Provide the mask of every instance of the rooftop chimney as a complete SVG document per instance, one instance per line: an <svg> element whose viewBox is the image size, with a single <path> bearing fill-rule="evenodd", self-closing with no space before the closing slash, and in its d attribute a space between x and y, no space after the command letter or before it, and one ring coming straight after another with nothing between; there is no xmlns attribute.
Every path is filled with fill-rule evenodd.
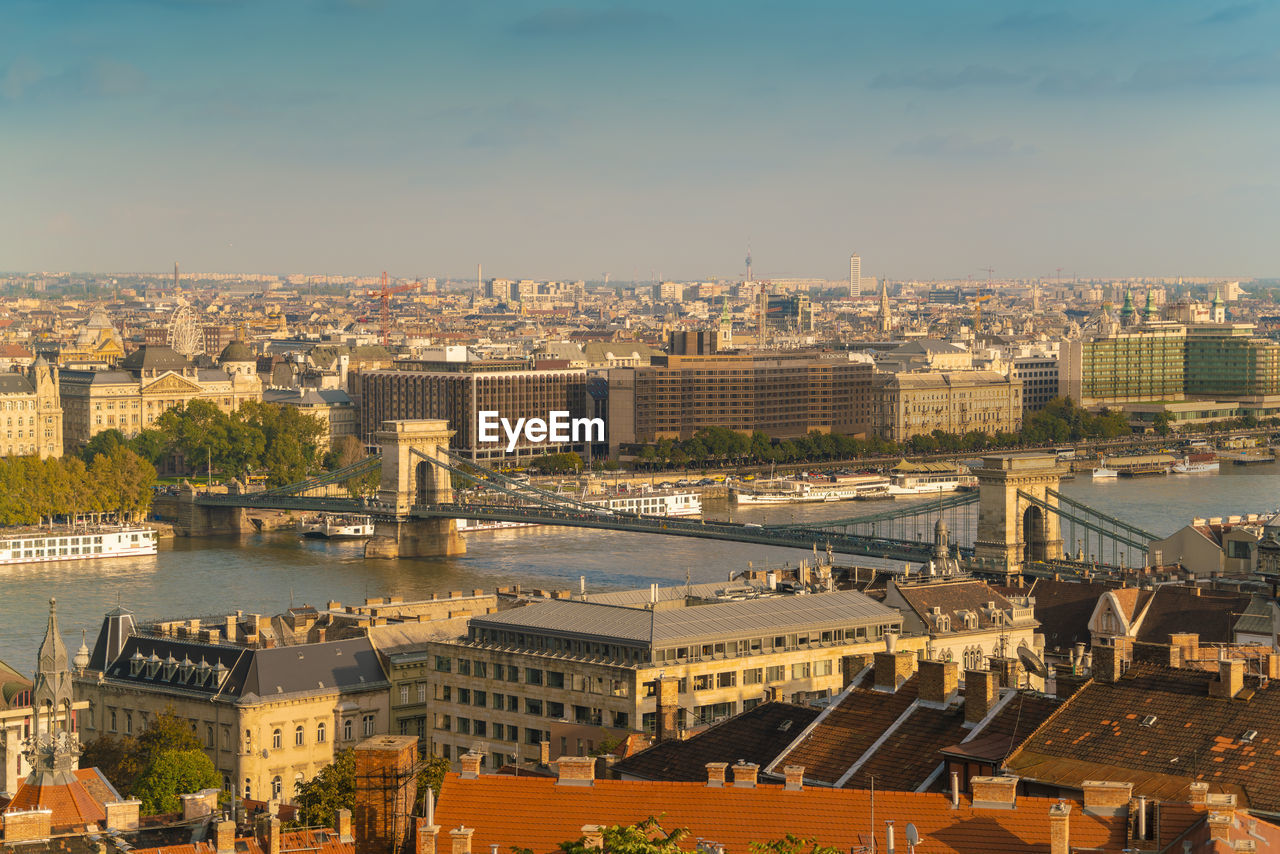
<svg viewBox="0 0 1280 854"><path fill-rule="evenodd" d="M913 675L917 660L916 654L906 650L898 652L879 652L875 654L874 675L874 685L877 690L893 693L908 679Z"/></svg>
<svg viewBox="0 0 1280 854"><path fill-rule="evenodd" d="M1228 659L1218 661L1219 679L1209 683L1209 696L1218 698L1229 699L1234 698L1243 689L1244 675L1244 659Z"/></svg>
<svg viewBox="0 0 1280 854"><path fill-rule="evenodd" d="M785 779L785 790L799 791L803 789L803 779L805 767L800 765L788 765L783 768Z"/></svg>
<svg viewBox="0 0 1280 854"><path fill-rule="evenodd" d="M709 787L723 787L726 779L726 771L729 763L721 762L706 763L707 783Z"/></svg>
<svg viewBox="0 0 1280 854"><path fill-rule="evenodd" d="M590 756L570 756L562 755L557 761L559 778L558 785L567 785L590 786L594 783L595 758Z"/></svg>
<svg viewBox="0 0 1280 854"><path fill-rule="evenodd" d="M215 849L216 854L232 854L235 849L236 826L234 821L226 818L215 823L213 828Z"/></svg>
<svg viewBox="0 0 1280 854"><path fill-rule="evenodd" d="M756 786L758 774L758 765L754 763L746 763L741 760L732 767L734 781L733 786L743 788L753 788Z"/></svg>
<svg viewBox="0 0 1280 854"><path fill-rule="evenodd" d="M1209 783L1196 781L1189 784L1188 789L1188 803L1194 806L1201 806L1206 804L1209 788Z"/></svg>
<svg viewBox="0 0 1280 854"><path fill-rule="evenodd" d="M656 728L655 733L656 741L660 742L678 738L679 680L673 676L660 675L655 681L656 705Z"/></svg>
<svg viewBox="0 0 1280 854"><path fill-rule="evenodd" d="M468 751L459 758L461 769L460 777L463 779L476 779L479 775L483 755L474 751Z"/></svg>
<svg viewBox="0 0 1280 854"><path fill-rule="evenodd" d="M976 724L985 719L999 699L998 678L995 673L988 670L968 670L965 674L965 720L967 724Z"/></svg>
<svg viewBox="0 0 1280 854"><path fill-rule="evenodd" d="M970 789L974 808L1003 809L1013 809L1015 805L1019 778L1015 776L975 776L970 778Z"/></svg>
<svg viewBox="0 0 1280 854"><path fill-rule="evenodd" d="M414 854L436 854L439 826L433 824L433 819L425 817L419 817L415 823L414 846Z"/></svg>
<svg viewBox="0 0 1280 854"><path fill-rule="evenodd" d="M339 838L339 842L350 842L354 840L352 828L352 813L350 809L341 808L335 811L335 830Z"/></svg>
<svg viewBox="0 0 1280 854"><path fill-rule="evenodd" d="M1127 812L1132 793L1132 783L1087 780L1082 783L1084 812L1088 815L1116 816Z"/></svg>
<svg viewBox="0 0 1280 854"><path fill-rule="evenodd" d="M955 696L958 688L959 663L953 661L949 662L926 660L920 662L917 682L920 701L945 707Z"/></svg>
<svg viewBox="0 0 1280 854"><path fill-rule="evenodd" d="M471 843L474 829L461 826L450 831L451 843L451 854L471 854Z"/></svg>
<svg viewBox="0 0 1280 854"><path fill-rule="evenodd" d="M1069 835L1069 819L1072 805L1060 800L1058 803L1050 807L1049 813L1050 823L1050 854L1069 854L1070 850Z"/></svg>

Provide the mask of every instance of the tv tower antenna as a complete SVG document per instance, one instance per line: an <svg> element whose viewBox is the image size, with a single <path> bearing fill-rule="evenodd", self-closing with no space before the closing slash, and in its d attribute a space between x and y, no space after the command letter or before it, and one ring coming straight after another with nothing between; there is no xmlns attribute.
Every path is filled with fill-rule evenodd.
<svg viewBox="0 0 1280 854"><path fill-rule="evenodd" d="M749 242L748 240L747 248L747 252L745 260L746 268L746 280L748 284L753 281L752 272L752 256Z"/></svg>

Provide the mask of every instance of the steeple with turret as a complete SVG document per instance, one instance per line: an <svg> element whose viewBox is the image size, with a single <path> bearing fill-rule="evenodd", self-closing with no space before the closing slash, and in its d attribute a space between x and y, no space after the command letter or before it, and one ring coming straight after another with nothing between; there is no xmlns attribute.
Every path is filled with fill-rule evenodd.
<svg viewBox="0 0 1280 854"><path fill-rule="evenodd" d="M33 727L27 750L28 759L32 767L32 778L42 785L69 782L61 778L77 769L79 752L78 740L72 726L72 678L68 665L68 652L58 629L55 599L50 599L50 611L46 635L39 649L32 691Z"/></svg>

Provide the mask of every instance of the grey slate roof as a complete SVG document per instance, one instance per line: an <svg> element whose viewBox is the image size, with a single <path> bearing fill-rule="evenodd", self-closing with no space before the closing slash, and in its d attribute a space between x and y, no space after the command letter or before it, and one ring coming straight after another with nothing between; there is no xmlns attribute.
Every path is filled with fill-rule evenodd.
<svg viewBox="0 0 1280 854"><path fill-rule="evenodd" d="M181 372L185 368L190 368L193 364L187 359L166 345L143 345L141 348L127 356L119 365L126 370L173 370Z"/></svg>
<svg viewBox="0 0 1280 854"><path fill-rule="evenodd" d="M120 655L106 666L105 675L112 680L148 687L154 690L202 694L234 701L251 702L255 697L270 700L276 697L320 691L352 691L385 688L388 683L377 654L367 637L323 643L260 649L145 634L133 634L128 638ZM224 667L227 675L220 689L215 679L185 678L180 667L176 672L163 664L172 661L180 665L186 660L198 668L202 663L211 668ZM135 675L131 662L139 655L145 662L154 656L162 665L158 668L143 668ZM96 648L92 657L101 661L102 653Z"/></svg>
<svg viewBox="0 0 1280 854"><path fill-rule="evenodd" d="M21 373L0 373L0 394L29 394L34 393L35 389L29 379Z"/></svg>
<svg viewBox="0 0 1280 854"><path fill-rule="evenodd" d="M837 626L873 624L900 620L899 612L883 605L856 591L839 591L805 596L788 596L712 604L653 611L647 609L569 600L558 600L530 605L497 614L471 618L471 627L504 630L526 629L573 637L584 637L615 642L660 645L716 637L750 637L828 625Z"/></svg>

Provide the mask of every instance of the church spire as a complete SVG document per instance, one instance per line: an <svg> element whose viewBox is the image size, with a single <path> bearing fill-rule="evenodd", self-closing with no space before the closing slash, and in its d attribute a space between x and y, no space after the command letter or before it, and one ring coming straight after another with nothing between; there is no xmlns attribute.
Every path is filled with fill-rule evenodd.
<svg viewBox="0 0 1280 854"><path fill-rule="evenodd" d="M68 652L58 629L56 599L51 598L49 618L46 635L38 651L37 666L32 689L33 724L28 753L34 774L75 770L78 752L72 725L72 712L73 698L71 673L68 668Z"/></svg>

